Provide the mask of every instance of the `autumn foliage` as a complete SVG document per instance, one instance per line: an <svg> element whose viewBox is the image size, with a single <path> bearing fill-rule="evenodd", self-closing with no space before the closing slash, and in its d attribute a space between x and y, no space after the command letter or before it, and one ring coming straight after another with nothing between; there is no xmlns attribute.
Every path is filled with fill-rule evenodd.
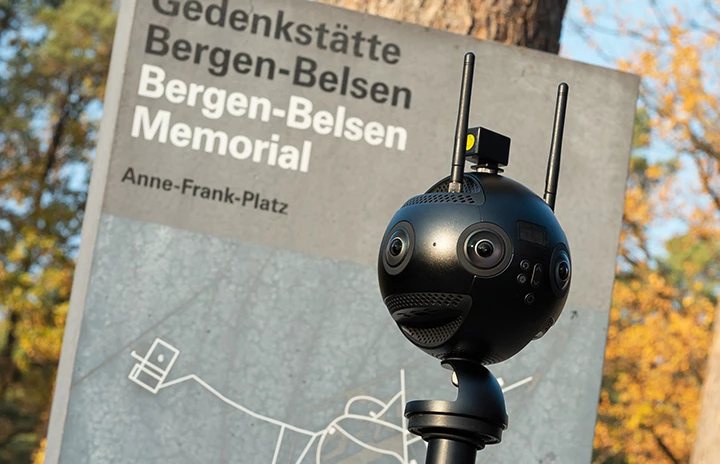
<svg viewBox="0 0 720 464"><path fill-rule="evenodd" d="M115 20L110 1L86 0L51 1L3 0L0 6L0 132L0 463L16 463L41 462L42 451L38 448L45 434L54 378L59 356L87 187L87 170L94 150L100 105L107 73Z"/></svg>
<svg viewBox="0 0 720 464"><path fill-rule="evenodd" d="M657 0L641 0L648 14L634 20L614 14L612 7L584 8L583 18L566 18L565 27L572 27L612 65L643 76L635 136L635 150L630 169L595 441L594 464L689 463L699 434L706 449L692 464L720 464L720 427L713 431L712 411L701 414L701 398L716 312L720 253L720 83L720 0L680 3L684 8L666 9ZM58 360L86 194L88 169L93 156L115 22L112 0L0 0L0 153L0 463L40 463L56 366ZM423 1L409 0L324 0L331 4L353 7L366 12L557 53L566 1L476 0ZM622 37L633 42L635 51L629 56L614 56L604 47L604 37ZM704 385L706 404L715 404L720 416L720 385Z"/></svg>
<svg viewBox="0 0 720 464"><path fill-rule="evenodd" d="M629 177L617 275L609 328L604 377L595 442L595 463L690 463L697 433L719 436L720 430L698 429L702 391L717 304L718 263L720 256L720 179L718 175L720 152L718 45L720 26L720 3L707 1L698 9L665 8L651 0L644 5L647 15L634 21L600 10L585 9L582 30L599 53L606 54L602 38L617 34L635 43L635 54L617 59L620 69L643 76L635 153ZM700 464L720 463L720 448L716 448L714 460L696 461Z"/></svg>

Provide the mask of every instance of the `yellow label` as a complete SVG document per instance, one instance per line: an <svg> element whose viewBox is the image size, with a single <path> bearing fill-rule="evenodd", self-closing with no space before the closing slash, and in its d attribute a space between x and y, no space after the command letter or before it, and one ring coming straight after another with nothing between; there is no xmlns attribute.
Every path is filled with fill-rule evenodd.
<svg viewBox="0 0 720 464"><path fill-rule="evenodd" d="M466 150L470 150L475 144L475 138L473 134L468 134L467 139L466 146Z"/></svg>

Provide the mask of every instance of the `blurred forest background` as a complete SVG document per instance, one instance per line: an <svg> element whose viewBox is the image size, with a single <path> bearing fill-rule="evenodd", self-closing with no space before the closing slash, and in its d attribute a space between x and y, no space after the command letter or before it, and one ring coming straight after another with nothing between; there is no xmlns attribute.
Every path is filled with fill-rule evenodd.
<svg viewBox="0 0 720 464"><path fill-rule="evenodd" d="M566 17L567 0L324 0L335 5L460 33L560 54L561 32L571 30L611 66L643 76L619 253L593 459L595 464L672 463L715 464L720 463L720 324L716 324L720 252L720 163L719 80L720 0L695 0L693 12L654 0L634 0L638 17L628 18L610 4L571 5L579 14ZM101 112L116 17L113 0L0 0L0 464L41 463L55 372L58 361L88 183ZM612 38L630 43L619 53L609 52L604 45Z"/></svg>

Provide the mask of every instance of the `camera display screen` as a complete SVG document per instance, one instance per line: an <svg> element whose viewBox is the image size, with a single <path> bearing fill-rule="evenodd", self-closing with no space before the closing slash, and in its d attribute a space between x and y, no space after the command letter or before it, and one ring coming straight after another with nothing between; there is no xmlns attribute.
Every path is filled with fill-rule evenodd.
<svg viewBox="0 0 720 464"><path fill-rule="evenodd" d="M544 247L548 247L548 237L546 229L544 227L531 223L523 221L518 221L518 235L520 240L530 242Z"/></svg>

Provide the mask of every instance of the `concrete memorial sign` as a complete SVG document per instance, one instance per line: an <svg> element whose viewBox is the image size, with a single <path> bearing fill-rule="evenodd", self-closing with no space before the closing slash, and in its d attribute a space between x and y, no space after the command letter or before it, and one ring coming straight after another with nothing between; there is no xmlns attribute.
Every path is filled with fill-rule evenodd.
<svg viewBox="0 0 720 464"><path fill-rule="evenodd" d="M590 460L638 82L635 76L581 64L549 55L377 18L300 0L207 0L122 1L100 137L51 417L46 463L240 463L424 463L425 443L406 432L402 411L406 400L454 398L447 370L402 338L379 297L376 268L378 247L388 221L404 200L424 191L449 172L463 53L473 51L478 57L471 121L512 137L509 176L542 193L557 83L567 81L572 89L566 127L560 191L556 211L572 245L574 272L571 294L560 322L544 337L507 362L490 368L504 382L510 425L502 444L478 453L479 463L578 463Z"/></svg>

